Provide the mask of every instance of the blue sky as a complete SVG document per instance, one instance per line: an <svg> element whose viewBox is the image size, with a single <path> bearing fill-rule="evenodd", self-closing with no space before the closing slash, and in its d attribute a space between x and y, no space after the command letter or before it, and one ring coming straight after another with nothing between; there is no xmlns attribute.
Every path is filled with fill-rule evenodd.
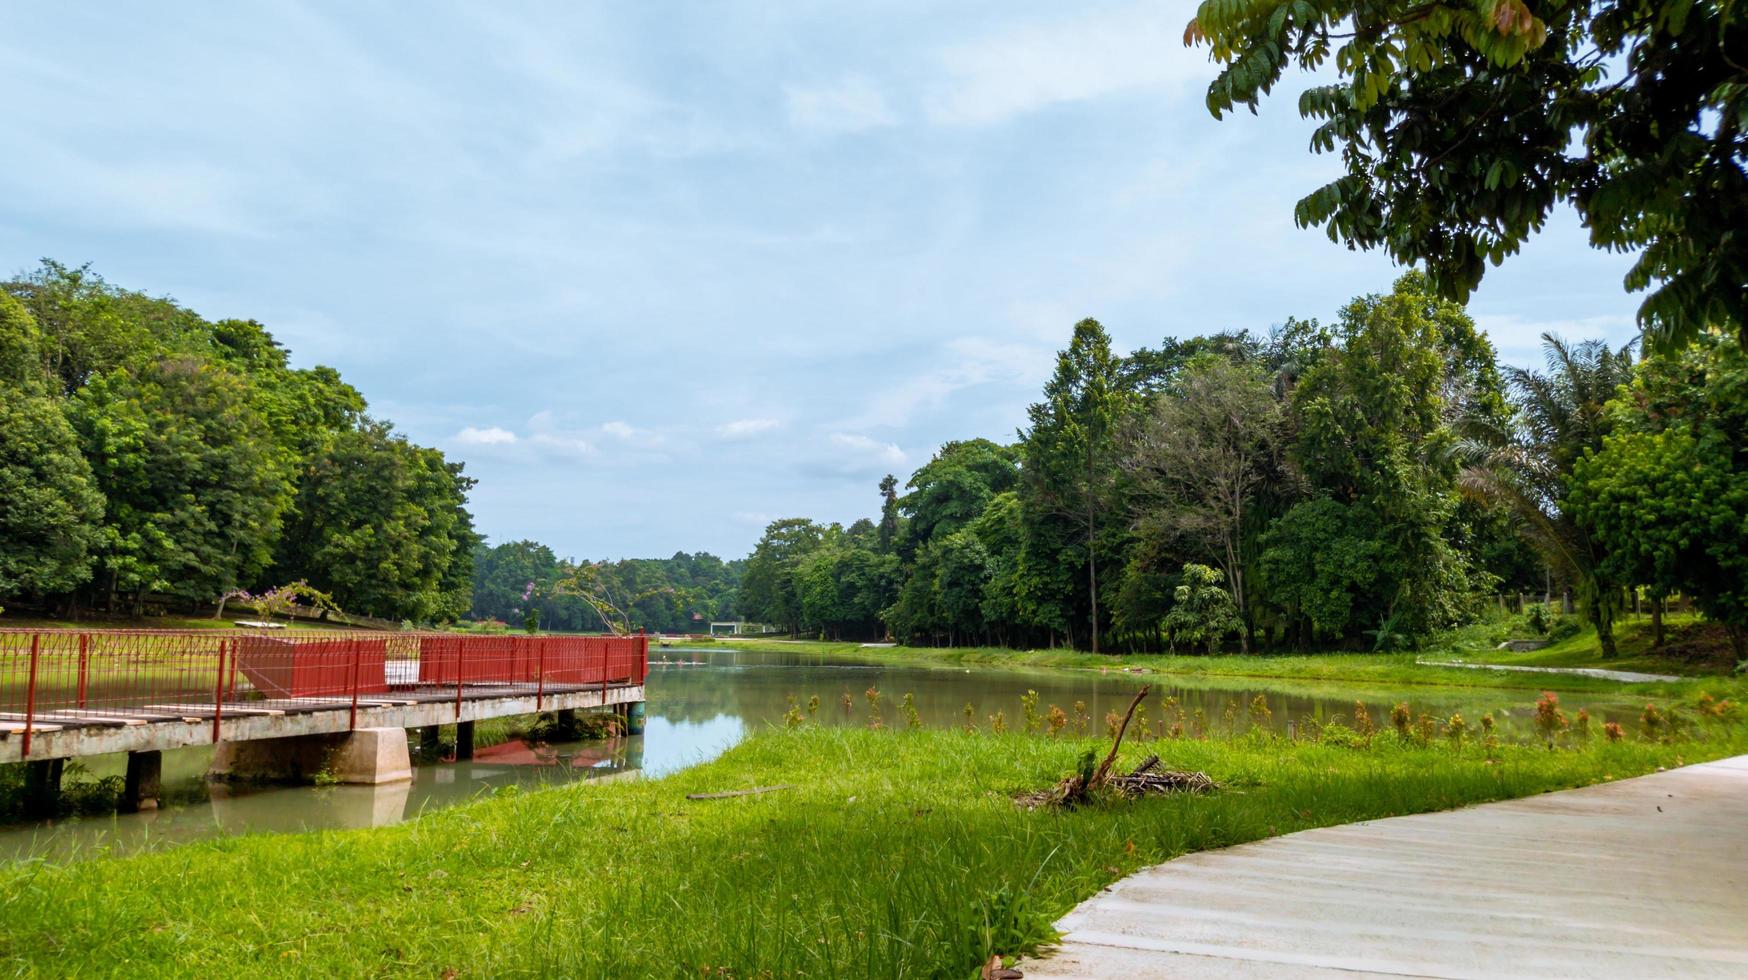
<svg viewBox="0 0 1748 980"><path fill-rule="evenodd" d="M93 266L114 283L174 297L209 317L255 317L293 350L295 363L334 365L407 435L468 462L478 526L495 542L531 536L575 557L662 556L681 549L744 555L768 520L793 514L846 522L876 511L878 478L908 473L949 437L1011 438L1076 319L1097 316L1123 349L1225 328L1266 329L1292 315L1328 318L1350 296L1386 288L1395 272L1385 255L1353 252L1291 222L1293 201L1337 172L1334 158L1310 156L1292 77L1257 114L1212 121L1201 102L1211 66L1179 41L1190 3L894 2L634 4L27 5L11 11L0 44L0 85L8 105L0 173L0 266L23 271L43 256ZM1620 286L1629 258L1590 250L1574 217L1564 212L1518 257L1491 273L1470 308L1510 360L1534 363L1539 332L1629 339L1636 302Z"/></svg>

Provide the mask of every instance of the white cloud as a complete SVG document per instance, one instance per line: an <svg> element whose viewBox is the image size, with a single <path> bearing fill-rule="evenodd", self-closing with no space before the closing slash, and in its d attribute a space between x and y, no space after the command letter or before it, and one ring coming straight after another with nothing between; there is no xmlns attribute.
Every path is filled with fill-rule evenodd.
<svg viewBox="0 0 1748 980"><path fill-rule="evenodd" d="M947 124L988 124L1057 104L1080 101L1132 90L1180 87L1207 78L1210 73L1203 51L1182 47L1181 36L1187 14L1185 8L1150 2L1084 13L1074 18L1046 24L1027 24L944 50L940 58L948 79L934 88L925 101L931 120Z"/></svg>
<svg viewBox="0 0 1748 980"><path fill-rule="evenodd" d="M865 76L849 75L832 85L818 88L785 87L785 95L789 122L796 128L834 133L857 132L896 124L898 120L881 89Z"/></svg>
<svg viewBox="0 0 1748 980"><path fill-rule="evenodd" d="M779 428L782 424L779 420L771 418L749 418L730 421L717 426L715 431L722 438L728 440L744 440Z"/></svg>
<svg viewBox="0 0 1748 980"><path fill-rule="evenodd" d="M528 438L527 442L551 455L567 457L585 457L595 454L595 447L587 440L570 435L550 433L537 433Z"/></svg>
<svg viewBox="0 0 1748 980"><path fill-rule="evenodd" d="M637 435L639 430L621 420L615 420L604 423L601 427L603 432L621 439L629 440Z"/></svg>
<svg viewBox="0 0 1748 980"><path fill-rule="evenodd" d="M942 407L955 392L984 384L1031 385L1047 377L1053 362L1054 348L1041 343L1017 343L977 337L964 337L948 340L929 362L938 366L916 373L903 381L879 389L860 414L841 424L851 427L902 426L910 423L920 411Z"/></svg>
<svg viewBox="0 0 1748 980"><path fill-rule="evenodd" d="M830 437L831 444L848 451L853 456L852 464L873 464L897 466L906 464L907 456L895 443L883 443L863 435L846 433L833 433Z"/></svg>
<svg viewBox="0 0 1748 980"><path fill-rule="evenodd" d="M465 426L454 437L455 442L466 445L512 445L519 441L516 434L508 430L495 426L484 428Z"/></svg>

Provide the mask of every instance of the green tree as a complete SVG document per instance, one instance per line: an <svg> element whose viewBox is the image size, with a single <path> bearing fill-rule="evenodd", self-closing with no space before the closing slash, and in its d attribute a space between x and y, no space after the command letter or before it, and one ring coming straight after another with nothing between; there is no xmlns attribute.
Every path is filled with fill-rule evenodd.
<svg viewBox="0 0 1748 980"><path fill-rule="evenodd" d="M1200 564L1191 563L1183 566L1179 584L1174 591L1174 602L1164 621L1163 626L1175 649L1176 643L1206 644L1208 653L1215 653L1222 638L1240 630L1242 626L1230 593L1222 586L1223 576L1220 571Z"/></svg>
<svg viewBox="0 0 1748 980"><path fill-rule="evenodd" d="M899 511L899 496L897 492L898 482L895 476L888 474L880 480L879 489L882 498L881 519L878 526L878 549L885 554L893 549L900 528Z"/></svg>
<svg viewBox="0 0 1748 980"><path fill-rule="evenodd" d="M824 529L806 518L787 518L770 523L748 560L741 582L738 599L743 613L754 621L780 625L792 632L800 632L804 621L799 576L801 561L823 544Z"/></svg>
<svg viewBox="0 0 1748 980"><path fill-rule="evenodd" d="M68 403L68 413L107 505L99 558L109 593L138 597L146 591L168 592L202 603L254 580L268 567L291 489L283 456L251 406L247 382L223 367L191 357L177 357L92 376Z"/></svg>
<svg viewBox="0 0 1748 980"><path fill-rule="evenodd" d="M1507 370L1518 408L1518 420L1510 431L1496 434L1490 443L1470 449L1475 461L1464 472L1465 485L1472 491L1511 507L1519 517L1521 530L1565 583L1572 586L1597 632L1604 656L1614 656L1613 618L1620 608L1622 583L1612 574L1605 546L1566 503L1571 477L1580 458L1600 450L1613 425L1606 404L1618 388L1632 379L1631 348L1612 350L1599 340L1570 345L1550 335L1543 335L1548 371L1542 374L1514 367Z"/></svg>
<svg viewBox="0 0 1748 980"><path fill-rule="evenodd" d="M1021 433L1022 501L1026 504L1027 556L1031 565L1084 570L1087 585L1083 603L1065 591L1062 579L1046 575L1035 579L1034 599L1058 606L1052 618L1071 634L1081 620L1090 623L1090 648L1100 651L1099 588L1098 571L1101 554L1111 549L1109 538L1122 529L1109 527L1108 514L1115 500L1116 434L1132 398L1120 383L1121 361L1111 351L1109 337L1097 320L1085 319L1076 324L1069 347L1058 354L1056 370L1044 389L1044 400L1029 407L1030 428Z"/></svg>
<svg viewBox="0 0 1748 980"><path fill-rule="evenodd" d="M1748 659L1748 430L1748 360L1735 340L1708 336L1677 357L1654 358L1639 365L1631 388L1609 405L1614 432L1603 436L1601 448L1576 460L1571 474L1569 508L1599 547L1603 574L1609 579L1651 586L1658 596L1678 591L1691 596L1703 612L1726 626L1738 660Z"/></svg>
<svg viewBox="0 0 1748 980"><path fill-rule="evenodd" d="M1152 410L1129 428L1125 465L1135 474L1137 521L1144 525L1162 526L1166 533L1188 540L1221 568L1241 620L1248 626L1241 636L1242 650L1250 652L1251 638L1244 543L1248 509L1265 480L1281 482L1287 438L1286 417L1268 378L1258 366L1203 354L1184 366L1171 389L1156 396Z"/></svg>
<svg viewBox="0 0 1748 980"><path fill-rule="evenodd" d="M1744 334L1748 318L1748 113L1748 16L1731 0L1603 0L1587 4L1494 0L1468 4L1406 0L1253 1L1203 0L1185 34L1185 43L1206 42L1221 70L1208 89L1207 105L1217 118L1241 103L1254 109L1291 64L1314 70L1331 61L1339 80L1307 90L1298 101L1301 116L1320 121L1310 143L1316 152L1340 151L1347 173L1300 200L1294 215L1301 225L1326 224L1330 238L1364 248L1385 247L1400 263L1427 263L1438 294L1462 301L1480 281L1486 266L1514 254L1560 202L1576 208L1596 247L1639 255L1625 282L1629 290L1651 289L1638 314L1649 345L1670 352L1713 325Z"/></svg>
<svg viewBox="0 0 1748 980"><path fill-rule="evenodd" d="M913 541L924 542L952 533L981 515L991 497L1014 487L1019 476L1017 455L1013 449L982 438L945 443L930 462L915 471L907 484L908 493L897 502L908 519L907 531Z"/></svg>
<svg viewBox="0 0 1748 980"><path fill-rule="evenodd" d="M92 474L57 400L41 357L40 334L27 310L11 297L0 292L0 599L22 594L42 596L71 592L90 578L93 551L100 539L99 525L104 499L94 488Z"/></svg>
<svg viewBox="0 0 1748 980"><path fill-rule="evenodd" d="M1263 596L1281 612L1296 646L1305 650L1320 639L1337 640L1354 633L1359 624L1354 613L1377 592L1380 555L1386 551L1391 529L1382 525L1368 506L1347 504L1325 497L1297 504L1271 525L1260 541L1259 567Z"/></svg>
<svg viewBox="0 0 1748 980"><path fill-rule="evenodd" d="M1292 405L1299 424L1296 460L1313 490L1342 504L1365 508L1387 532L1380 545L1376 592L1361 603L1366 616L1391 621L1413 637L1459 620L1475 589L1464 557L1451 546L1448 534L1456 506L1456 436L1447 421L1454 408L1444 400L1447 380L1453 373L1445 341L1458 326L1444 321L1468 319L1458 306L1429 299L1424 278L1413 271L1398 278L1391 293L1358 298L1343 309L1337 331L1339 344L1324 351L1306 369L1293 392Z"/></svg>
<svg viewBox="0 0 1748 980"><path fill-rule="evenodd" d="M447 462L439 451L410 444L385 422L369 421L359 428L341 433L321 455L312 460L301 482L277 562L280 577L300 577L333 596L346 609L380 617L428 622L459 618L471 605L474 551L479 541L464 506L473 481L463 475L461 465Z"/></svg>

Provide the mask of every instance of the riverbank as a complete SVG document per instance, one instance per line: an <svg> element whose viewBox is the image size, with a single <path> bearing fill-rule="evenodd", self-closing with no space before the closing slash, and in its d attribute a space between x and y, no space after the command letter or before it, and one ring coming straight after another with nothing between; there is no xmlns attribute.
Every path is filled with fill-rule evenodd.
<svg viewBox="0 0 1748 980"><path fill-rule="evenodd" d="M913 647L796 640L721 640L718 647L761 652L782 652L881 663L927 664L944 667L997 666L1113 671L1195 677L1293 681L1342 687L1435 687L1531 690L1549 686L1576 692L1627 692L1654 697L1683 698L1710 691L1715 696L1748 694L1748 679L1711 664L1706 670L1692 663L1654 655L1636 628L1623 629L1623 646L1629 655L1603 660L1592 633L1579 634L1539 651L1517 654L1491 649L1483 640L1462 636L1420 653L1337 653L1242 655L1097 654L1067 649L1020 650L992 647ZM1614 679L1571 674L1538 676L1529 672L1472 670L1472 664L1487 664L1618 669L1679 675L1679 680L1627 683ZM1461 660L1464 666L1440 666L1419 660Z"/></svg>
<svg viewBox="0 0 1748 980"><path fill-rule="evenodd" d="M1321 744L1252 734L1224 740L1161 740L1125 746L1125 765L1157 751L1171 767L1206 771L1223 786L1219 793L1092 806L1068 812L1022 810L1011 802L1015 792L1046 787L1071 770L1099 738L927 730L778 729L757 734L712 762L642 783L511 792L388 829L222 839L132 858L0 869L8 928L0 933L0 956L18 973L201 972L497 975L506 973L752 975L967 975L991 952L1016 955L1050 939L1052 922L1079 901L1129 872L1183 853L1355 820L1441 809L1615 779L1748 750L1742 724L1717 720L1676 743L1568 735L1561 749L1507 745L1491 748L1440 733L1424 745L1389 730L1363 740L1330 725ZM692 800L686 796L776 785L794 788L730 799Z"/></svg>

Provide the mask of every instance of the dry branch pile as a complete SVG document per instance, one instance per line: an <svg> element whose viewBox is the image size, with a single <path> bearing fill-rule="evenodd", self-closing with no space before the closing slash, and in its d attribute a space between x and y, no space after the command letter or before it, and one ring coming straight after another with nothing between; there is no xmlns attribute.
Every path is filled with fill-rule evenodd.
<svg viewBox="0 0 1748 980"><path fill-rule="evenodd" d="M1160 760L1157 755L1151 756L1128 775L1112 774L1111 770L1124 736L1137 707L1150 692L1150 686L1143 686L1136 694L1124 716L1109 751L1096 769L1067 777L1051 789L1023 794L1015 798L1017 804L1028 809L1046 805L1074 806L1087 802L1094 793L1108 789L1128 798L1175 792L1210 792L1217 786L1206 773L1159 770Z"/></svg>

